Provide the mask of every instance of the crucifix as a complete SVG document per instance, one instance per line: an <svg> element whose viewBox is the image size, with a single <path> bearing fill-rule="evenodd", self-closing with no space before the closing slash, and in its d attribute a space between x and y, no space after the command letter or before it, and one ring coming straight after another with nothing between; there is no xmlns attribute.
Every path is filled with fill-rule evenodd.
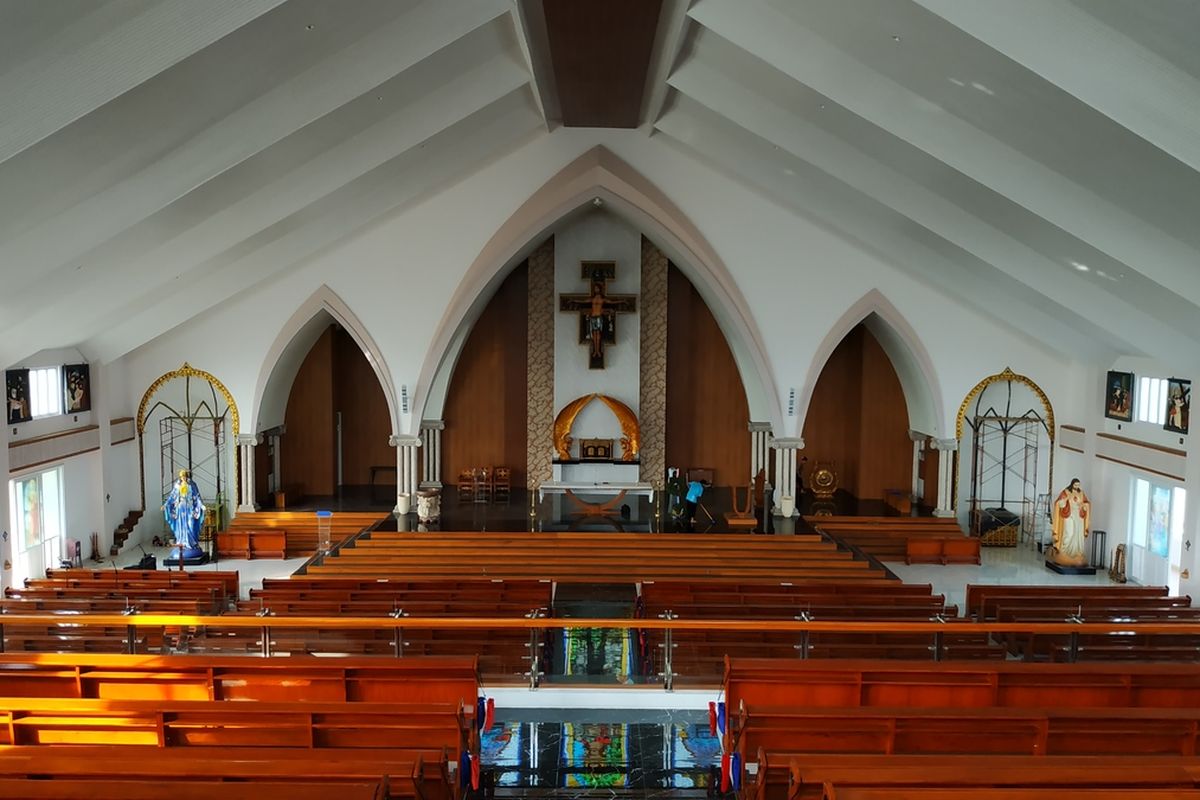
<svg viewBox="0 0 1200 800"><path fill-rule="evenodd" d="M589 345L589 369L601 369L605 368L604 355L604 344L616 344L616 314L636 312L636 295L607 295L607 281L615 279L616 261L581 261L581 279L589 281L590 287L589 294L560 294L560 312L579 312L580 328L579 343Z"/></svg>

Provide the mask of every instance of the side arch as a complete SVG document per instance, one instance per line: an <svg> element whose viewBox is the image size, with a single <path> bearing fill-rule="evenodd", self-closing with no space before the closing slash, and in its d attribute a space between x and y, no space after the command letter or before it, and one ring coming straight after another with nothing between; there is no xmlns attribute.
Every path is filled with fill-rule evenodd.
<svg viewBox="0 0 1200 800"><path fill-rule="evenodd" d="M905 396L910 428L934 437L944 437L946 428L941 388L931 358L912 327L889 300L878 289L872 289L847 310L820 343L808 370L803 387L797 399L797 431L802 430L816 385L827 362L843 339L859 324L864 324L881 345L895 369Z"/></svg>
<svg viewBox="0 0 1200 800"><path fill-rule="evenodd" d="M448 377L466 336L506 273L547 238L557 224L597 200L653 240L691 281L714 314L732 350L746 390L751 419L771 422L774 430L781 431L783 421L777 385L761 337L748 306L726 266L696 228L666 196L632 168L603 147L595 147L565 167L537 191L491 237L458 286L438 326L424 360L414 396L414 422L440 415Z"/></svg>
<svg viewBox="0 0 1200 800"><path fill-rule="evenodd" d="M392 436L396 435L400 418L394 383L380 349L365 327L342 299L323 283L286 322L268 351L259 372L251 411L252 432L257 433L283 424L291 386L306 356L321 333L332 321L340 324L352 337L370 364L380 384L387 402Z"/></svg>

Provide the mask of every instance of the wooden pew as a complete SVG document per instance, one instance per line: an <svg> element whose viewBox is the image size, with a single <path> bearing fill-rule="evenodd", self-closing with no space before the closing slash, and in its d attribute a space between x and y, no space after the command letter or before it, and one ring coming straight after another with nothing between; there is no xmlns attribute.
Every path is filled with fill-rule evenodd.
<svg viewBox="0 0 1200 800"><path fill-rule="evenodd" d="M990 754L985 756L959 755L915 756L893 755L883 759L873 755L815 754L759 750L753 774L744 778L742 800L772 800L822 798L826 787L915 789L919 788L1030 787L1056 788L1061 792L1104 787L1133 789L1156 788L1194 788L1200 770L1200 759L1194 757L1140 756L1125 758L1086 756L1010 756Z"/></svg>
<svg viewBox="0 0 1200 800"><path fill-rule="evenodd" d="M286 559L288 549L288 532L282 529L268 528L266 529L236 529L217 532L216 536L218 556L222 558L239 558L249 560L259 558Z"/></svg>
<svg viewBox="0 0 1200 800"><path fill-rule="evenodd" d="M1073 755L1168 755L1195 756L1200 722L1200 709L1176 708L1065 708L831 708L823 709L748 707L742 712L730 738L738 751L753 756L760 747L796 753L874 753L880 755L988 754L1042 756Z"/></svg>
<svg viewBox="0 0 1200 800"><path fill-rule="evenodd" d="M749 707L919 707L1106 708L1200 708L1200 675L1193 666L1184 664L1140 664L1116 663L1058 664L1011 662L963 662L921 663L866 661L827 662L747 658L727 659L724 686L726 701L733 710L743 702Z"/></svg>
<svg viewBox="0 0 1200 800"><path fill-rule="evenodd" d="M1079 599L1100 598L1119 600L1150 597L1155 598L1164 598L1169 595L1166 586L1061 586L1039 585L989 585L967 584L965 614L980 619L987 619L983 605L989 596L1014 599L1024 597L1055 598L1075 598Z"/></svg>
<svg viewBox="0 0 1200 800"><path fill-rule="evenodd" d="M91 698L114 700L220 700L275 702L289 701L442 703L473 703L480 689L476 657L438 657L391 659L296 657L273 659L229 657L32 654L5 653L0 659L0 697Z"/></svg>
<svg viewBox="0 0 1200 800"><path fill-rule="evenodd" d="M109 586L118 589L134 584L141 585L154 585L161 584L172 587L188 584L214 584L220 587L222 596L236 598L240 591L239 576L237 570L205 570L183 571L89 569L73 568L69 569L51 569L46 571L46 580L57 582L64 581L71 586ZM26 585L37 585L37 580L26 580Z"/></svg>
<svg viewBox="0 0 1200 800"><path fill-rule="evenodd" d="M437 753L432 760L408 751L389 749L323 751L319 760L305 750L253 747L159 748L151 758L143 758L135 746L102 745L65 748L31 747L0 750L0 780L36 778L40 780L153 781L168 783L167 792L178 781L216 780L259 785L259 791L271 791L279 781L313 782L324 786L327 792L339 794L342 786L349 782L382 782L385 796L393 800L411 798L425 800L449 800L451 789L446 767L448 754ZM212 796L225 796L217 791Z"/></svg>
<svg viewBox="0 0 1200 800"><path fill-rule="evenodd" d="M274 530L286 532L286 557L290 558L311 555L319 546L317 520L315 511L261 511L238 513L230 523L226 531L269 531ZM332 540L335 544L349 537L354 536L386 519L387 515L376 512L334 512L330 522ZM278 541L272 541L269 546L272 550Z"/></svg>
<svg viewBox="0 0 1200 800"><path fill-rule="evenodd" d="M0 778L0 796L10 800L211 800L218 797L224 800L261 800L273 798L292 800L328 800L332 791L341 800L377 800L385 796L381 781L337 781L334 785L327 781L296 781L292 780L256 781L239 784L216 779L161 782L157 780L32 780Z"/></svg>

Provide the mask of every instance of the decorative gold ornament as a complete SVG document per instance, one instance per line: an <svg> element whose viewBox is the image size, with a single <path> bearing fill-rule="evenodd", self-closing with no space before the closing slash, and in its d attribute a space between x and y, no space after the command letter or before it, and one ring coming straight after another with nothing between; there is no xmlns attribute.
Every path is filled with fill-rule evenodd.
<svg viewBox="0 0 1200 800"><path fill-rule="evenodd" d="M828 500L834 495L838 487L837 473L833 469L831 463L815 465L810 478L810 483L816 498Z"/></svg>
<svg viewBox="0 0 1200 800"><path fill-rule="evenodd" d="M237 405L232 395L222 382L210 373L193 368L189 363L185 362L181 368L160 376L149 388L143 396L139 405L136 423L137 432L140 437L143 433L146 420L147 409L154 394L164 385L173 379L194 377L202 379L209 383L223 396L230 410L232 431L232 435L236 438L240 432L240 417Z"/></svg>
<svg viewBox="0 0 1200 800"><path fill-rule="evenodd" d="M575 420L584 407L597 398L611 410L621 426L623 436L621 440L622 452L621 461L636 461L640 448L640 431L637 417L627 405L612 397L594 393L576 399L567 404L559 413L554 422L553 431L555 452L559 460L570 460L570 450L573 440L570 435Z"/></svg>

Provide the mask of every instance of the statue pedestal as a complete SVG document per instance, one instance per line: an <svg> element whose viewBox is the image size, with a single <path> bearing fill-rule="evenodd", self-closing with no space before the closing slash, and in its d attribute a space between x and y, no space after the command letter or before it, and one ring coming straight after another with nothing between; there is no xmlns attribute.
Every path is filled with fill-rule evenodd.
<svg viewBox="0 0 1200 800"><path fill-rule="evenodd" d="M1070 565L1060 564L1050 559L1045 559L1045 567L1058 574L1067 575L1094 575L1097 571L1096 567L1088 565Z"/></svg>
<svg viewBox="0 0 1200 800"><path fill-rule="evenodd" d="M206 565L209 561L209 555L202 551L195 549L184 549L182 558L180 558L178 549L171 550L175 555L164 559L163 563L165 567L192 566Z"/></svg>

